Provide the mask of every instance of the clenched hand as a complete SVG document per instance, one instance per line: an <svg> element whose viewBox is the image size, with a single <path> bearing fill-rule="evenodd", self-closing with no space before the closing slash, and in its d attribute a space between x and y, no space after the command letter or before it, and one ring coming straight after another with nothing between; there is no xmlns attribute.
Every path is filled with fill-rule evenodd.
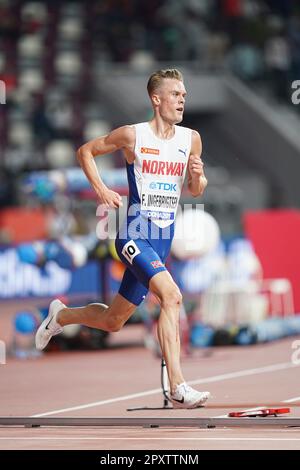
<svg viewBox="0 0 300 470"><path fill-rule="evenodd" d="M118 208L123 206L122 199L120 195L118 193L107 188L106 188L97 193L98 194L99 202L104 205L108 208Z"/></svg>
<svg viewBox="0 0 300 470"><path fill-rule="evenodd" d="M204 173L203 169L204 165L202 160L201 159L198 155L191 155L189 161L189 168L190 174L192 177L201 176L205 176Z"/></svg>

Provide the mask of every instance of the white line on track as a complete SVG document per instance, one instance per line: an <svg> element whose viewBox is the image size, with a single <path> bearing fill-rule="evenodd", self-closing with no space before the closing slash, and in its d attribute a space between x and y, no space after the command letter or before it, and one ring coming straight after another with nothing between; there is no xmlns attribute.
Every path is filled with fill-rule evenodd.
<svg viewBox="0 0 300 470"><path fill-rule="evenodd" d="M173 437L167 438L169 437L123 437L68 437L16 437L0 437L0 440L56 440L60 441L65 440L112 440L116 441L116 439L119 441L123 440L126 441L130 440L135 441L149 440L166 441L186 441L190 440L195 441L195 440L200 441L300 441L300 438L281 438L277 437L273 438L263 437L194 437L183 437L177 438Z"/></svg>
<svg viewBox="0 0 300 470"><path fill-rule="evenodd" d="M280 370L284 370L297 367L298 366L290 362L280 363L267 366L237 371L213 376L187 382L191 385L206 384L243 377L272 372ZM113 398L71 407L59 409L33 415L30 417L40 417L54 415L68 412L81 410L104 405L147 396L161 393L161 389L159 388L142 392Z"/></svg>
<svg viewBox="0 0 300 470"><path fill-rule="evenodd" d="M291 403L295 402L300 401L300 397L296 397L294 398L283 400L283 403Z"/></svg>

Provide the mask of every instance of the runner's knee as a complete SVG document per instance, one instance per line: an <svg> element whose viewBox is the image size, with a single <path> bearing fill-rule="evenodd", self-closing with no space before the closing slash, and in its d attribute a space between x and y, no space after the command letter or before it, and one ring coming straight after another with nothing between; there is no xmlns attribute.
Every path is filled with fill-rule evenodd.
<svg viewBox="0 0 300 470"><path fill-rule="evenodd" d="M176 307L178 308L182 303L182 295L178 287L174 284L174 286L170 287L162 292L159 296L161 303L162 308L172 308Z"/></svg>
<svg viewBox="0 0 300 470"><path fill-rule="evenodd" d="M125 322L123 319L116 317L112 316L108 316L106 324L107 324L107 328L109 332L116 332L120 331L123 326Z"/></svg>
<svg viewBox="0 0 300 470"><path fill-rule="evenodd" d="M120 330L131 316L134 312L136 308L136 305L128 301L121 295L117 294L112 303L105 312L104 323L105 321L105 327L106 331L112 332L116 332Z"/></svg>

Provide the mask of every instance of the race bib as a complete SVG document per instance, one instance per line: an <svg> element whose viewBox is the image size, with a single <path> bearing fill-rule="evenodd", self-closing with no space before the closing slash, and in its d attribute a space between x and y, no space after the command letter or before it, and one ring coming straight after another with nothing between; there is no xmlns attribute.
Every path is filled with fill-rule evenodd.
<svg viewBox="0 0 300 470"><path fill-rule="evenodd" d="M133 261L133 260L137 255L141 253L141 251L133 240L131 240L125 244L122 250L122 255L128 260L131 265Z"/></svg>
<svg viewBox="0 0 300 470"><path fill-rule="evenodd" d="M165 221L171 223L174 221L175 216L180 196L181 185L179 181L171 181L149 178L145 178L142 184L141 197L141 212L143 216L155 221Z"/></svg>

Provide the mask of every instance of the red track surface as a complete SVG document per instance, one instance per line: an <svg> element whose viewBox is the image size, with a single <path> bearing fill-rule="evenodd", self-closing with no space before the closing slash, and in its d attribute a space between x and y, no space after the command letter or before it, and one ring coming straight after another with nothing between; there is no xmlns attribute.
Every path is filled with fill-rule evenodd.
<svg viewBox="0 0 300 470"><path fill-rule="evenodd" d="M128 412L127 407L152 406L161 406L163 402L160 386L160 360L140 345L143 335L141 327L129 326L112 338L115 347L104 351L88 352L48 353L39 358L24 361L8 358L6 365L0 366L1 381L0 386L0 416L31 416L37 414L64 417L70 416L149 417L215 417L225 415L230 411L277 403L291 408L290 417L300 417L299 369L291 364L293 338L268 344L249 347L219 347L212 350L210 355L204 355L199 349L193 356L183 358L183 367L186 379L198 389L209 390L213 396L205 408L194 410L153 410ZM36 428L1 427L0 432L0 449L97 449L101 450L124 449L175 449L300 449L300 428L217 428L213 429L161 428L150 429L136 428ZM1 326L8 325L8 314L3 316ZM123 347L129 340L136 343L129 347ZM286 403L283 401L299 397L293 402Z"/></svg>

